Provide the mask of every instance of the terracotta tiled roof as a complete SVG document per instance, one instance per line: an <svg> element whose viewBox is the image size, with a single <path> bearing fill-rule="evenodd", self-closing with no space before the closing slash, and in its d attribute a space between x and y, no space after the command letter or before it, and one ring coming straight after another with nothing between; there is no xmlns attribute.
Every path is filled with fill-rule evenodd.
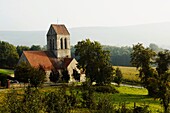
<svg viewBox="0 0 170 113"><path fill-rule="evenodd" d="M67 67L71 62L74 59L72 58L56 58L54 54L52 53L54 52L48 51L24 51L23 53L27 59L31 66L35 67L39 67L37 66L42 65L45 69L46 70L58 69L67 68Z"/></svg>
<svg viewBox="0 0 170 113"><path fill-rule="evenodd" d="M70 35L66 27L64 26L66 25L60 24L52 24L52 26L57 34L60 35Z"/></svg>
<svg viewBox="0 0 170 113"><path fill-rule="evenodd" d="M53 66L50 60L47 55L47 52L43 51L24 51L23 53L27 59L31 66L36 67L38 67L40 65L44 66L45 70L49 70L53 68Z"/></svg>

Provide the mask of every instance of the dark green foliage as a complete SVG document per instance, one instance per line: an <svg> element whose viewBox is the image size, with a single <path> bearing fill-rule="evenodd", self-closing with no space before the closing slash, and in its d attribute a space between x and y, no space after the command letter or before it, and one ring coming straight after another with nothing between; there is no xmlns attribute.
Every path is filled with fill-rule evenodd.
<svg viewBox="0 0 170 113"><path fill-rule="evenodd" d="M111 93L114 94L119 92L113 87L109 85L104 85L106 86L93 86L93 90L97 92L104 93Z"/></svg>
<svg viewBox="0 0 170 113"><path fill-rule="evenodd" d="M113 46L102 45L103 50L109 51L111 56L110 58L112 65L117 66L131 66L131 62L130 64L131 59L132 47L126 46L119 47ZM153 51L157 53L158 52L163 50L164 49L160 48L155 44L151 43L149 46L149 48L153 50ZM71 51L72 57L76 58L77 59L79 58L74 55L75 51L75 48L73 47L71 47Z"/></svg>
<svg viewBox="0 0 170 113"><path fill-rule="evenodd" d="M25 111L27 113L37 113L41 111L43 111L47 108L45 108L45 104L43 99L44 97L40 92L38 89L30 88L32 87L27 87L23 96L23 99L21 100L22 104L21 107L22 105L22 110L20 111Z"/></svg>
<svg viewBox="0 0 170 113"><path fill-rule="evenodd" d="M73 69L73 76L76 81L80 81L80 73L77 73L79 72L75 69Z"/></svg>
<svg viewBox="0 0 170 113"><path fill-rule="evenodd" d="M144 87L148 89L148 92L150 96L154 96L150 94L152 94L152 90L151 92L150 88L148 88L149 83L148 80L149 78L154 76L154 68L153 70L151 66L151 62L152 62L155 55L156 55L155 52L154 53L151 49L143 47L143 45L139 43L138 44L133 46L133 50L131 54L131 61L132 65L136 67L139 71L139 76L141 79L141 81Z"/></svg>
<svg viewBox="0 0 170 113"><path fill-rule="evenodd" d="M3 112L8 113L24 113L22 112L27 113L38 113L42 111L45 111L45 106L43 100L43 95L36 89L31 89L30 87L26 87L28 88L26 89L24 94L23 95L14 90L13 90L9 93L7 93L6 98L4 101L3 110Z"/></svg>
<svg viewBox="0 0 170 113"><path fill-rule="evenodd" d="M32 45L30 49L31 50L41 50L41 46L39 45Z"/></svg>
<svg viewBox="0 0 170 113"><path fill-rule="evenodd" d="M47 108L47 112L52 113L57 113L55 112L62 113L69 113L69 111L71 108L71 106L70 101L68 97L70 96L66 95L66 87L64 86L62 87L57 91L55 92L51 92L47 95L46 96L46 100L47 98L46 102Z"/></svg>
<svg viewBox="0 0 170 113"><path fill-rule="evenodd" d="M61 76L62 81L68 83L69 79L70 81L70 76L67 69L63 69L65 70L62 70L62 78Z"/></svg>
<svg viewBox="0 0 170 113"><path fill-rule="evenodd" d="M157 73L158 73L156 77L157 81L156 83L160 85L157 86L158 90L157 98L158 96L162 101L162 103L164 107L164 113L169 113L168 108L169 108L170 98L170 84L169 86L170 78L170 74L168 70L169 70L170 60L170 52L166 50L162 52L160 52L159 51L158 56L156 60L157 64L157 69L156 67Z"/></svg>
<svg viewBox="0 0 170 113"><path fill-rule="evenodd" d="M17 53L16 48L14 45L7 43L9 42L0 41L0 67L7 68L12 68L17 64L19 57Z"/></svg>
<svg viewBox="0 0 170 113"><path fill-rule="evenodd" d="M81 91L82 91L82 97L83 101L82 102L82 106L90 109L95 109L96 108L96 104L94 98L93 99L94 95L94 91L91 85L91 83L89 79L87 79L85 83L84 81Z"/></svg>
<svg viewBox="0 0 170 113"><path fill-rule="evenodd" d="M101 85L105 84L109 84L110 83L112 78L111 78L113 74L113 70L112 66L110 62L110 55L109 51L107 51L103 50L101 44L97 42L96 41L92 42L88 39L87 38L84 42L84 40L77 43L79 44L75 45L75 56L79 58L78 61L81 69L82 68L84 72L85 70L86 77L89 78L91 83L94 82Z"/></svg>
<svg viewBox="0 0 170 113"><path fill-rule="evenodd" d="M16 79L20 82L28 83L28 79L30 79L30 74L32 67L24 62L21 62L21 64L16 66L16 68L14 72L15 76Z"/></svg>
<svg viewBox="0 0 170 113"><path fill-rule="evenodd" d="M38 68L32 68L30 74L30 83L33 87L37 87L40 86L45 82L46 74L45 70L44 70L43 66L40 65Z"/></svg>
<svg viewBox="0 0 170 113"><path fill-rule="evenodd" d="M60 77L60 75L58 71L53 71L52 69L52 72L50 74L50 81L55 83L59 81Z"/></svg>
<svg viewBox="0 0 170 113"><path fill-rule="evenodd" d="M108 46L104 45L103 48L105 50L110 51L111 57L111 61L112 65L117 66L130 66L131 65L130 62L130 58L131 60L130 55L132 51L132 48L127 46L123 47Z"/></svg>
<svg viewBox="0 0 170 113"><path fill-rule="evenodd" d="M15 72L15 77L18 81L26 83L30 82L31 85L35 87L37 87L44 83L45 81L46 74L44 68L41 66L40 66L37 68L32 67L29 65L23 62L21 64L16 67Z"/></svg>
<svg viewBox="0 0 170 113"><path fill-rule="evenodd" d="M115 113L114 107L112 102L110 101L112 100L106 97L103 98L100 98L97 106L97 113Z"/></svg>
<svg viewBox="0 0 170 113"><path fill-rule="evenodd" d="M118 84L118 87L122 81L123 77L121 70L118 68L116 68L115 73L114 82Z"/></svg>
<svg viewBox="0 0 170 113"><path fill-rule="evenodd" d="M155 64L157 65L156 72L151 66L151 61L154 59L152 59L155 55L155 53L151 50L142 46L142 44L138 44L133 47L132 60L132 64L138 68L136 69L141 68L139 69L141 80L146 88L147 88L149 95L155 97L160 98L164 107L164 113L168 113L168 111L170 100L170 88L169 84L170 80L169 66L170 62L170 52L166 50L162 52L159 52L156 57Z"/></svg>
<svg viewBox="0 0 170 113"><path fill-rule="evenodd" d="M4 87L5 86L7 85L7 81L9 77L9 76L5 74L1 74L0 72L0 80L1 84L0 85Z"/></svg>
<svg viewBox="0 0 170 113"><path fill-rule="evenodd" d="M19 96L17 92L17 91L14 90L6 94L5 99L3 101L3 106L1 110L3 110L0 112L11 113L19 113L21 111L22 107L21 106L21 101L17 98L19 98Z"/></svg>
<svg viewBox="0 0 170 113"><path fill-rule="evenodd" d="M136 107L133 111L133 113L150 113L149 109L148 111L148 106L143 106L145 107Z"/></svg>
<svg viewBox="0 0 170 113"><path fill-rule="evenodd" d="M24 50L25 51L30 50L30 48L26 46L18 46L16 47L18 55L21 56Z"/></svg>

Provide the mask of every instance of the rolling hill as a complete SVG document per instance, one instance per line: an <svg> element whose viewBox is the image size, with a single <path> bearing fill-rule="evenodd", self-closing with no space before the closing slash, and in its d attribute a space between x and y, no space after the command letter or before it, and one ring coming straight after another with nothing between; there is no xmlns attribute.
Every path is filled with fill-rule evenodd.
<svg viewBox="0 0 170 113"><path fill-rule="evenodd" d="M69 28L69 31L71 35L71 45L75 45L77 42L87 38L98 41L102 44L104 45L121 46L132 46L132 44L135 44L139 42L145 44L143 45L147 45L151 43L154 43L158 45L163 48L167 48L170 49L170 43L169 45L170 39L170 25L169 21L164 23L156 23L152 24L136 25L130 26L110 27L83 27L73 28ZM6 41L15 45L25 45L30 46L34 44L35 45L45 45L46 43L46 35L47 31L0 31L0 40Z"/></svg>

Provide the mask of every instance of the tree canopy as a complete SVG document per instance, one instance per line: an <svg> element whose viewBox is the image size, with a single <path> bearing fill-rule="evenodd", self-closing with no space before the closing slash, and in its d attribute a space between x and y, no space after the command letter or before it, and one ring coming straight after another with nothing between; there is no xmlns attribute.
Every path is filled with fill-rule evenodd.
<svg viewBox="0 0 170 113"><path fill-rule="evenodd" d="M143 45L142 44L138 44L133 46L133 51L131 55L132 59L131 60L133 66L136 66L140 73L139 72L139 77L140 77L143 84L147 89L150 96L154 96L156 98L160 98L164 107L164 113L169 113L168 111L170 100L170 83L169 85L170 79L170 74L169 70L170 60L170 51L166 50L157 53L157 54L151 49L143 47ZM156 67L156 71L151 65L154 63Z"/></svg>
<svg viewBox="0 0 170 113"><path fill-rule="evenodd" d="M29 50L31 49L27 46L18 46L16 47L18 55L21 56L23 51Z"/></svg>
<svg viewBox="0 0 170 113"><path fill-rule="evenodd" d="M16 66L15 73L15 77L18 81L26 83L30 83L32 86L37 87L43 83L45 82L45 80L46 74L44 69L41 65L37 68L32 67L28 64L27 64L24 62L23 61L20 65Z"/></svg>
<svg viewBox="0 0 170 113"><path fill-rule="evenodd" d="M16 47L11 44L7 43L9 42L0 41L0 67L7 68L12 68L17 64L19 57L16 50Z"/></svg>
<svg viewBox="0 0 170 113"><path fill-rule="evenodd" d="M78 45L75 45L75 56L78 57L78 61L81 69L82 68L84 72L85 70L86 78L87 76L90 80L92 82L90 83L95 82L98 84L106 84L111 82L112 77L113 73L113 69L110 60L110 55L109 51L103 50L101 44L95 41L93 42L89 40L91 39L87 39L82 41L81 41L76 44Z"/></svg>

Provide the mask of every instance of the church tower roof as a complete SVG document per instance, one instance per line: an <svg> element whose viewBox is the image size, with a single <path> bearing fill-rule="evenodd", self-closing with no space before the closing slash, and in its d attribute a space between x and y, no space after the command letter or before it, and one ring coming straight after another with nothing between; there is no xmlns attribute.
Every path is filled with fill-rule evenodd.
<svg viewBox="0 0 170 113"><path fill-rule="evenodd" d="M57 35L70 35L70 34L64 24L51 24L51 26L55 31ZM47 33L47 35L48 35L48 34Z"/></svg>

